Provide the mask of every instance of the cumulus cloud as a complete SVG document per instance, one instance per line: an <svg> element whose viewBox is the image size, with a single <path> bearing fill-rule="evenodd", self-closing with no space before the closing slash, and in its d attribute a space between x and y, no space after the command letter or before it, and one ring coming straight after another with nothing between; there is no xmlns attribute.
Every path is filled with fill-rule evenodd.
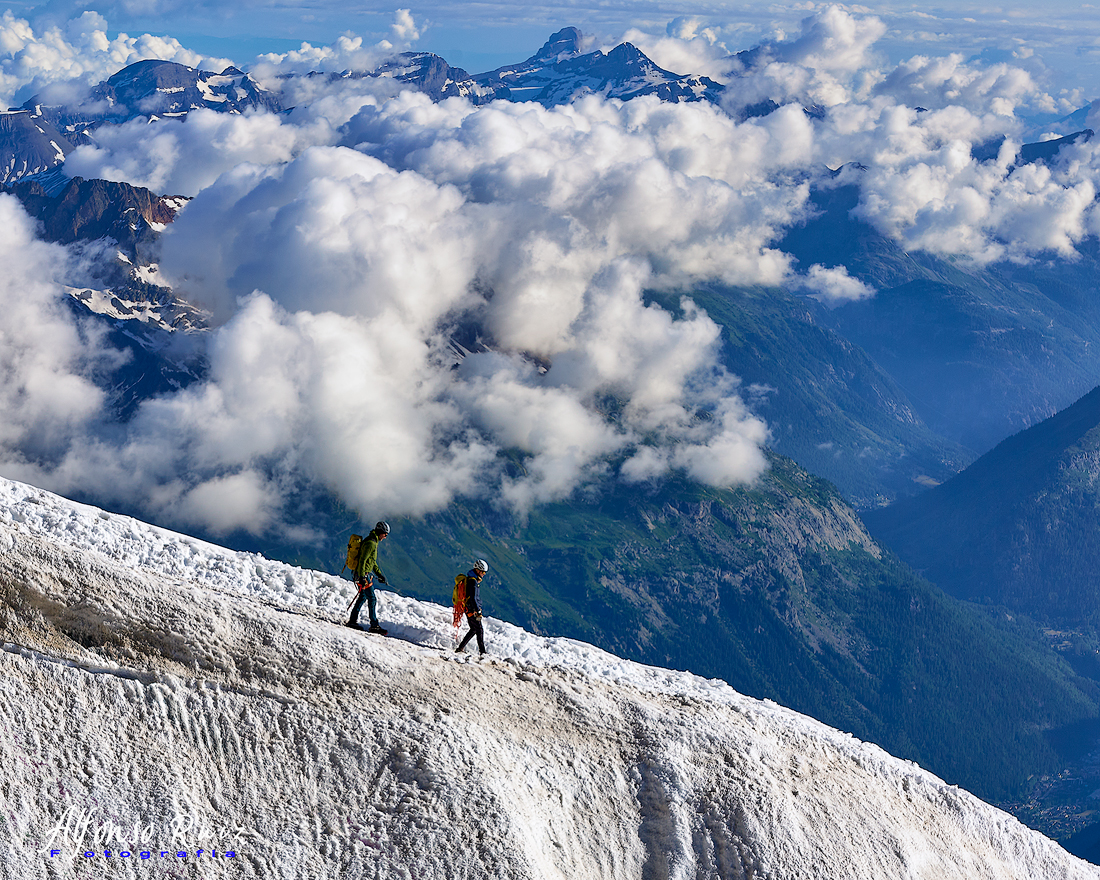
<svg viewBox="0 0 1100 880"><path fill-rule="evenodd" d="M767 43L739 57L725 106L735 114L758 100L822 105L807 135L795 149L809 174L817 164L849 168L844 179L861 190L856 214L908 248L966 257L980 263L1004 259L1024 261L1049 252L1072 256L1078 243L1093 229L1095 209L1091 202L1097 187L1096 144L1082 142L1063 149L1057 158L1037 165L1017 165L1016 154L1027 132L1027 116L1052 111L1061 105L1041 88L1032 73L1005 61L965 60L957 53L941 57L917 55L891 67L874 48L883 33L882 22L832 5L803 20L800 35ZM825 301L838 302L836 280L809 275L797 283L819 285Z"/></svg>
<svg viewBox="0 0 1100 880"><path fill-rule="evenodd" d="M373 71L383 61L399 53L409 51L420 37L421 27L408 9L398 9L395 13L388 37L370 45L362 36L350 33L342 35L332 45L316 46L304 41L299 48L285 53L267 53L259 56L250 68L254 76L273 87L278 87L280 75L315 72L336 73Z"/></svg>
<svg viewBox="0 0 1100 880"><path fill-rule="evenodd" d="M837 5L827 5L819 12L805 18L801 23L801 34L793 40L765 43L754 50L748 62L753 67L776 63L795 65L820 72L836 72L853 73L868 67L868 53L886 31L886 24L876 16L856 16Z"/></svg>
<svg viewBox="0 0 1100 880"><path fill-rule="evenodd" d="M794 279L793 286L810 296L830 306L835 306L872 297L875 293L874 289L858 279L851 277L844 266L830 267L816 264L809 267L804 276Z"/></svg>
<svg viewBox="0 0 1100 880"><path fill-rule="evenodd" d="M803 19L800 34L793 39L779 39L767 42L730 58L727 63L727 78L731 86L727 91L723 104L736 115L748 107L767 101L783 104L790 102L831 107L862 98L875 81L882 60L875 51L875 44L886 31L885 22L874 16L856 16L835 4Z"/></svg>
<svg viewBox="0 0 1100 880"><path fill-rule="evenodd" d="M480 110L465 105L440 110L459 114L449 132L473 131L467 161L433 165L438 156L427 150L423 168L398 167L349 147L310 148L285 166L240 166L204 190L183 210L164 239L162 270L186 296L209 306L224 324L218 334L233 334L242 321L241 301L256 315L255 288L283 321L321 315L343 341L325 340L326 351L375 353L358 374L376 378L379 389L354 387L355 400L380 399L378 420L343 424L340 412L323 410L311 380L278 398L302 401L310 433L327 438L327 450L294 447L326 484L337 484L347 461L361 462L353 438L367 433L383 480L347 490L358 502L422 512L481 485L499 486L502 498L519 508L562 496L607 467L607 459L645 443L664 449L662 464L727 484L752 479L765 465L741 447L759 445L766 429L742 408L730 408L737 386L715 367L717 327L685 300L680 319L643 301L644 286L656 282L655 262L671 267L673 251L694 241L698 252L741 197L728 182L709 184L727 192L708 222L659 244L650 238L661 229L650 225L619 232L605 228L619 217L648 207L633 202L649 189L647 179L631 182L632 163L620 170L613 186L592 193L592 176L552 184L531 166L513 115L531 111L514 105ZM467 355L456 372L449 369L448 341L462 326L475 326L491 350ZM525 136L576 137L577 119L562 124L559 111L539 110ZM498 456L510 448L525 454L525 477L503 477ZM403 121L371 115L356 131L403 130ZM656 206L663 210L699 196L673 187ZM739 260L770 265L770 255L742 247ZM417 95L405 99L418 115L438 109ZM265 347L268 360L294 348L282 341ZM718 262L722 242L692 259ZM683 442L697 451L688 459L670 450ZM614 419L600 408L609 399L617 400ZM458 143L438 144L457 158ZM250 372L238 364L225 377ZM307 375L298 361L289 375ZM701 465L706 455L723 464ZM699 413L721 412L700 422Z"/></svg>
<svg viewBox="0 0 1100 880"><path fill-rule="evenodd" d="M118 362L122 355L105 346L89 323L79 324L62 302L59 281L66 269L67 255L62 248L34 240L34 225L14 196L0 193L0 260L6 268L0 276L0 307L5 317L0 330L0 410L4 415L0 423L0 450L6 473L17 473L39 461L50 461L65 453L84 427L98 417L105 397L96 380L103 369Z"/></svg>
<svg viewBox="0 0 1100 880"><path fill-rule="evenodd" d="M728 60L732 52L728 38L739 34L731 34L727 27L713 25L697 16L680 16L668 23L664 33L652 34L637 28L628 29L621 38L610 45L604 47L604 52L621 42L631 42L662 68L676 73L723 77L729 72Z"/></svg>
<svg viewBox="0 0 1100 880"><path fill-rule="evenodd" d="M489 210L467 203L455 187L437 185L416 174L396 171L375 158L344 148L316 147L283 166L242 165L218 179L183 210L164 241L161 269L177 288L224 319L235 311L237 300L260 288L290 310L330 311L349 316L395 314L421 332L470 297L469 285L476 272L480 240L491 240L494 218Z"/></svg>
<svg viewBox="0 0 1100 880"><path fill-rule="evenodd" d="M379 143L307 148L291 160L236 165L199 190L163 238L162 272L182 294L211 308L221 323L210 339L208 380L185 391L144 403L120 436L104 423L90 424L56 462L40 464L34 481L124 504L139 498L158 519L220 530L277 528L303 481L330 487L355 506L394 514L430 512L461 494L492 492L517 509L565 496L586 480L609 473L641 447L655 450L649 477L679 469L707 482L727 484L751 480L766 466L759 449L767 429L739 403L736 381L716 367L717 326L685 299L679 318L643 300L645 286L743 266L757 277L781 277L783 260L760 245L777 219L799 209L802 201L753 181L736 157L679 156L685 171L670 172L663 158L689 138L655 101L639 117L592 101L587 114L518 107L441 109L454 115L418 161L411 144L413 119L438 108L411 94L385 114L371 113L343 132L391 130L389 163L370 153ZM622 148L618 161L602 160L602 171L573 171L568 142L579 139L595 160L594 138ZM451 339L472 326L484 345L452 369ZM709 209L669 233L650 213L699 209ZM751 155L783 168L780 152L755 143ZM508 473L503 455L518 451L524 472ZM547 156L530 164L534 141L547 137ZM461 162L439 163L446 151L467 153ZM699 107L707 120L731 124L712 109ZM621 130L627 121L640 133L636 145ZM688 268L677 267L677 251L688 253ZM740 226L744 243L722 228ZM703 178L701 168L727 179ZM633 465L622 476L641 478Z"/></svg>
<svg viewBox="0 0 1100 880"><path fill-rule="evenodd" d="M301 124L290 123L283 116L267 113L240 115L201 109L189 113L185 120L158 120L154 122L139 118L121 125L105 125L97 128L95 143L78 147L67 157L64 168L68 175L128 182L160 193L191 196L211 185L222 173L252 162L264 166L287 162L310 145L332 142L338 135L327 121L317 119L301 120Z"/></svg>
<svg viewBox="0 0 1100 880"><path fill-rule="evenodd" d="M669 105L648 97L623 104L591 98L561 109L501 102L478 109L458 101L432 105L424 96L406 93L397 100L365 108L348 124L346 142L396 168L413 171L440 184L456 185L472 203L488 205L505 217L508 236L488 239L483 246L493 251L508 246L489 266L487 280L506 297L529 293L520 310L502 314L496 330L507 335L507 322L539 323L550 337L563 311L580 308L577 291L598 268L625 254L647 258L658 284L672 286L703 277L758 283L777 283L787 271L786 258L768 247L777 230L801 214L807 195L806 185L786 185L785 174L805 163L805 152L812 149L811 126L799 108L789 108L765 118L740 125L712 105ZM556 291L553 301L546 297L546 276L553 277Z"/></svg>
<svg viewBox="0 0 1100 880"><path fill-rule="evenodd" d="M860 202L854 213L909 248L965 257L981 264L999 260L1026 261L1051 252L1071 257L1091 226L1100 168L1095 141L1066 145L1054 159L1038 163L1016 164L1020 141L1008 136L993 155L986 156L976 149L1020 128L1016 121L990 113L978 115L957 106L922 113L903 106L875 101L868 105L836 112L819 132L821 153L834 161L842 154L863 164L862 171L846 170L844 179L860 188Z"/></svg>
<svg viewBox="0 0 1100 880"><path fill-rule="evenodd" d="M951 107L980 112L984 110L1000 116L1011 117L1021 105L1029 113L1051 113L1057 109L1053 97L1042 93L1029 72L1005 63L982 65L965 63L962 54L952 54L945 57L932 58L920 55L903 62L887 73L873 89L873 93L888 96L898 104L929 109Z"/></svg>

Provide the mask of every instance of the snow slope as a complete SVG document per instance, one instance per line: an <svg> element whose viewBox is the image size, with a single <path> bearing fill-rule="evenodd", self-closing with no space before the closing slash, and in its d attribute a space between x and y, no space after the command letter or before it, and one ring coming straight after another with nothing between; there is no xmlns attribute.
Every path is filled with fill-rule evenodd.
<svg viewBox="0 0 1100 880"><path fill-rule="evenodd" d="M397 878L831 878L878 880L885 878L1100 878L1100 872L1000 811L879 749L771 703L745 698L721 682L630 663L578 642L537 637L497 620L486 621L491 660L453 654L450 610L385 592L381 616L398 638L383 639L336 626L351 595L347 581L230 551L0 479L0 764L0 875L6 878L118 877ZM491 574L482 598L492 607Z"/></svg>

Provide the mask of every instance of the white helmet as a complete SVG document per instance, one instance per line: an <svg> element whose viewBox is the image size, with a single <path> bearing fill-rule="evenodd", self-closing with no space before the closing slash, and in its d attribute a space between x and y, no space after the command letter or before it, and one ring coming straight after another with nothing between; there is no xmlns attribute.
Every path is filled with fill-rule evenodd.
<svg viewBox="0 0 1100 880"><path fill-rule="evenodd" d="M487 562L482 559L477 559L474 563L473 568L478 571L484 574L488 572L488 566Z"/></svg>

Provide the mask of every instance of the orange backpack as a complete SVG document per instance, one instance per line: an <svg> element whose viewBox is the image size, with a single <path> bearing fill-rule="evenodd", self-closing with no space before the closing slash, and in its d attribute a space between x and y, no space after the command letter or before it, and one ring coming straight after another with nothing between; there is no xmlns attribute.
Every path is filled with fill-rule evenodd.
<svg viewBox="0 0 1100 880"><path fill-rule="evenodd" d="M466 576L462 574L455 575L455 582L452 597L454 611L453 616L453 626L457 628L460 626L461 619L465 611L466 592L465 587Z"/></svg>

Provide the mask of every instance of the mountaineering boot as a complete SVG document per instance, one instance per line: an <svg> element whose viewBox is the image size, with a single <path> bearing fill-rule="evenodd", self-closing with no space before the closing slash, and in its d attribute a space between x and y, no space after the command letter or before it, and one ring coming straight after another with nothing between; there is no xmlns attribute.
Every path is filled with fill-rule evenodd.
<svg viewBox="0 0 1100 880"><path fill-rule="evenodd" d="M365 630L363 626L357 622L349 621L344 624L346 627L362 631Z"/></svg>
<svg viewBox="0 0 1100 880"><path fill-rule="evenodd" d="M378 623L374 623L369 627L368 632L382 635L386 635L388 631L380 626Z"/></svg>

